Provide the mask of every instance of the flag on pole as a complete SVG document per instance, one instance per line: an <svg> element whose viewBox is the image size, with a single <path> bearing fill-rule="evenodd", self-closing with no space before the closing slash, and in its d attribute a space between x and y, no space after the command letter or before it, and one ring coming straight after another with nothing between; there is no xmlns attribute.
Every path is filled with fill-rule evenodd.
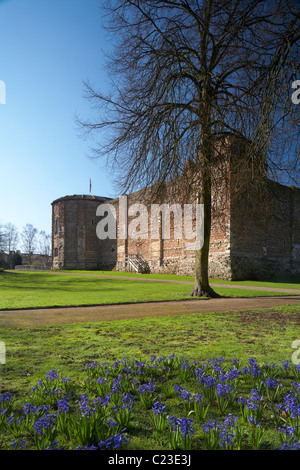
<svg viewBox="0 0 300 470"><path fill-rule="evenodd" d="M92 188L91 183L91 177L89 180L89 191L91 194L91 186Z"/></svg>

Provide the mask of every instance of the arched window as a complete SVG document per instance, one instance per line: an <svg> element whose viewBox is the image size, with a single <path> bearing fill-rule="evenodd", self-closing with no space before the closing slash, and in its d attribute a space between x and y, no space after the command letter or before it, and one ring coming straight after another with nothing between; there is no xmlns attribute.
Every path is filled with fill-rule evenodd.
<svg viewBox="0 0 300 470"><path fill-rule="evenodd" d="M55 234L58 234L59 232L59 218L56 218L55 225Z"/></svg>

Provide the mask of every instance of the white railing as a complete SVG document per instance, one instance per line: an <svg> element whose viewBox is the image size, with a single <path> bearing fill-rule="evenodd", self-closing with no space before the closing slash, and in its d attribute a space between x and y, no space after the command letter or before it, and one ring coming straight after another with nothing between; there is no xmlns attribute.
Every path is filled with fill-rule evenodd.
<svg viewBox="0 0 300 470"><path fill-rule="evenodd" d="M126 270L128 266L131 266L136 272L141 273L149 273L150 269L148 264L146 260L140 255L135 254L137 255L127 255L125 258L125 268Z"/></svg>
<svg viewBox="0 0 300 470"><path fill-rule="evenodd" d="M31 265L16 265L15 268L15 270L20 271L34 271L49 270L52 268L48 267L39 266Z"/></svg>

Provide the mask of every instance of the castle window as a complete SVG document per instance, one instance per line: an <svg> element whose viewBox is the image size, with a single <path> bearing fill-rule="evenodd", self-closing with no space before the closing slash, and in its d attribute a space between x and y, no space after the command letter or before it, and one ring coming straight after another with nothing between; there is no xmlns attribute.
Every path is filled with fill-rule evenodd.
<svg viewBox="0 0 300 470"><path fill-rule="evenodd" d="M58 255L58 250L57 246L54 250L54 256L57 257Z"/></svg>
<svg viewBox="0 0 300 470"><path fill-rule="evenodd" d="M95 225L94 224L94 219L92 217L91 222L91 226Z"/></svg>
<svg viewBox="0 0 300 470"><path fill-rule="evenodd" d="M55 225L55 234L58 234L59 232L59 218L56 218Z"/></svg>

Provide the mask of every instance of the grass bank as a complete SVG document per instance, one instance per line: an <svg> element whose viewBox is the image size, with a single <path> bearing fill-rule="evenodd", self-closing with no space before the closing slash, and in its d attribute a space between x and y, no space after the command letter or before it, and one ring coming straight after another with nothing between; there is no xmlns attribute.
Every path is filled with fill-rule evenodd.
<svg viewBox="0 0 300 470"><path fill-rule="evenodd" d="M94 361L112 361L123 357L145 359L152 355L169 355L174 353L178 356L195 357L201 360L206 358L223 356L229 361L235 357L245 361L251 356L257 357L260 362L278 362L290 359L293 353L292 342L300 339L300 329L299 306L235 312L195 314L123 321L60 325L49 327L19 328L0 328L0 340L4 341L6 346L6 365L0 366L1 382L0 389L17 391L21 395L50 369L56 368L75 379L81 375L85 364Z"/></svg>
<svg viewBox="0 0 300 470"><path fill-rule="evenodd" d="M203 314L121 321L79 324L41 328L8 328L0 330L0 338L6 344L6 364L0 365L0 396L4 412L0 414L0 449L10 449L14 441L17 449L55 448L54 444L64 449L97 445L101 439L107 446L113 433L126 429L123 442L127 449L156 449L165 450L185 448L166 424L163 432L157 432L152 407L155 400L166 407L166 414L182 421L191 419L190 449L211 449L217 437L217 447L228 449L278 449L287 439L279 430L287 421L281 413L274 415L277 404L284 407L285 399L296 377L290 367L294 350L291 345L299 338L299 307L282 307L273 309ZM207 430L215 420L223 427L228 414L232 412L238 421L229 431L232 438L224 447L218 437L218 427L213 428L215 435L207 435ZM246 415L251 412L251 392L254 388L259 390L259 413L253 424ZM235 373L227 382L229 395L225 399L219 394L218 383L223 383L222 370ZM115 406L121 404L126 393L126 416L115 410ZM239 404L238 399L242 394L249 403L249 410ZM48 411L37 415L34 410L49 405ZM111 423L123 419L118 427L104 424L109 419ZM240 365L238 376L232 364L234 358ZM148 385L154 386L150 394L150 406L146 391ZM207 360L213 360L214 369L206 368ZM183 358L179 362L167 359L172 356ZM199 408L195 398L203 394ZM207 379L214 379L212 387L206 384ZM62 405L68 407L68 412L58 410ZM40 425L45 424L44 430L40 435ZM270 389L266 382L267 377L271 380ZM62 381L59 377L66 377L68 381ZM95 408L95 402L103 405ZM240 367L248 366L247 372ZM288 362L290 366L282 368ZM68 392L64 395L64 386Z"/></svg>
<svg viewBox="0 0 300 470"><path fill-rule="evenodd" d="M187 299L192 286L177 283L155 282L156 277L152 277L154 282L138 279L133 274L130 280L125 279L85 276L93 272L79 272L83 275L75 275L65 273L45 272L18 272L10 271L0 274L0 310L9 309L34 308L67 306L100 305L123 303L133 303ZM236 289L232 287L222 287L222 282L214 289L222 296L235 297L266 296L278 295L278 292L259 290ZM174 277L164 276L160 279L169 280L174 280ZM191 278L181 277L176 277L177 280L186 281ZM128 273L123 273L123 277Z"/></svg>

